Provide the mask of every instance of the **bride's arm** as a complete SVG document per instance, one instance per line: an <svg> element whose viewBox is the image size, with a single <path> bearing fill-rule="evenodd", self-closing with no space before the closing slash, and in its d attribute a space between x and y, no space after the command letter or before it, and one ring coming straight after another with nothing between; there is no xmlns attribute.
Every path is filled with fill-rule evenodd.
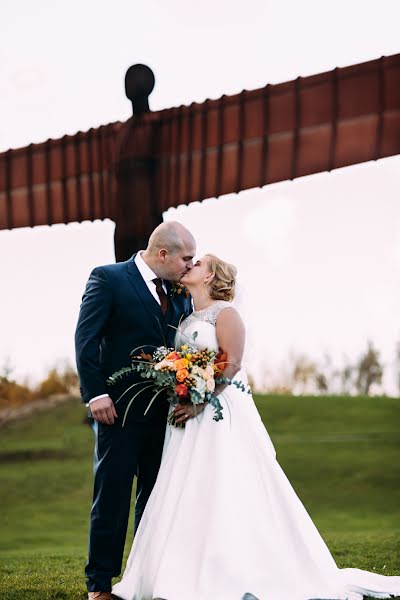
<svg viewBox="0 0 400 600"><path fill-rule="evenodd" d="M216 327L217 338L219 346L222 351L227 353L227 365L222 376L232 379L240 369L244 351L245 339L245 328L242 320L236 309L232 307L228 307L221 311L217 318ZM228 384L221 384L216 387L216 393L220 393L226 388Z"/></svg>
<svg viewBox="0 0 400 600"><path fill-rule="evenodd" d="M216 333L219 346L223 351L227 353L227 359L228 363L223 373L224 376L231 379L241 369L241 361L243 356L245 340L245 328L237 310L231 306L221 311L217 318L216 325ZM200 413L205 407L207 403L195 405L197 407L178 404L174 410L176 423L184 422ZM222 393L229 384L218 384L215 390L216 395Z"/></svg>

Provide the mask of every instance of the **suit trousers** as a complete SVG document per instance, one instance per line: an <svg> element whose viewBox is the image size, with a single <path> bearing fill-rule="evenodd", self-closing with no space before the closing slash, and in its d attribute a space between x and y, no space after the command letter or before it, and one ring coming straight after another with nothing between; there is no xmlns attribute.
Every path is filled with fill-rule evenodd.
<svg viewBox="0 0 400 600"><path fill-rule="evenodd" d="M142 422L127 422L123 428L118 420L113 426L95 422L94 427L96 442L94 454L94 488L93 501L90 519L89 550L85 571L88 591L111 591L113 577L117 577L121 572L130 508L133 480L137 475L137 483L134 527L136 531L147 502L156 480L161 461L166 425L166 418L158 418Z"/></svg>

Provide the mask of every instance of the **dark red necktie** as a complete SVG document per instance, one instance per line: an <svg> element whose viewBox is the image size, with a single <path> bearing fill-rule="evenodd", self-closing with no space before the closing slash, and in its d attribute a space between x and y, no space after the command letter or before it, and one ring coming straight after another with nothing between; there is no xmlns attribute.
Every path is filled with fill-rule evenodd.
<svg viewBox="0 0 400 600"><path fill-rule="evenodd" d="M161 308L163 315L165 315L167 310L168 303L168 299L166 294L162 286L162 283L160 278L156 278L152 280L156 286L156 290L160 300Z"/></svg>

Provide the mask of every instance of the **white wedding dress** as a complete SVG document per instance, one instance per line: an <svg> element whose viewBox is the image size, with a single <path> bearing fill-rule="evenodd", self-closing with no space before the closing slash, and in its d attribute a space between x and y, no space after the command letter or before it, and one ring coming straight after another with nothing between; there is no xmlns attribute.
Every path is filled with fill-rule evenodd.
<svg viewBox="0 0 400 600"><path fill-rule="evenodd" d="M254 597L258 600L362 599L363 595L387 598L400 593L400 576L385 576L353 568L339 569L311 519L278 463L273 445L250 395L230 385L220 398L223 406L223 421L213 421L214 409L208 405L198 418L189 420L184 429L167 426L162 461L157 480L139 526L122 580L113 587L113 593L124 600L240 600ZM218 313L231 304L219 301L211 307L191 314L181 325L177 333L177 346L188 341L197 330L196 347L218 349L215 325ZM246 382L246 374L241 370L234 378Z"/></svg>

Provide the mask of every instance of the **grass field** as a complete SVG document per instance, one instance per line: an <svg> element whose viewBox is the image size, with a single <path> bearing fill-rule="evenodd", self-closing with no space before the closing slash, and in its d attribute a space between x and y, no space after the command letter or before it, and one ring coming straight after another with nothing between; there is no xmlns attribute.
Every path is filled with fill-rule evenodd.
<svg viewBox="0 0 400 600"><path fill-rule="evenodd" d="M383 573L400 575L400 400L387 398L358 398L257 396L257 404L277 450L277 458L327 543L340 567L357 567ZM85 598L83 569L86 557L88 523L91 499L93 435L91 429L82 423L85 411L78 400L72 399L64 404L45 412L9 425L0 431L0 495L1 519L0 554L0 600L72 600ZM133 538L130 532L126 548L127 552Z"/></svg>

